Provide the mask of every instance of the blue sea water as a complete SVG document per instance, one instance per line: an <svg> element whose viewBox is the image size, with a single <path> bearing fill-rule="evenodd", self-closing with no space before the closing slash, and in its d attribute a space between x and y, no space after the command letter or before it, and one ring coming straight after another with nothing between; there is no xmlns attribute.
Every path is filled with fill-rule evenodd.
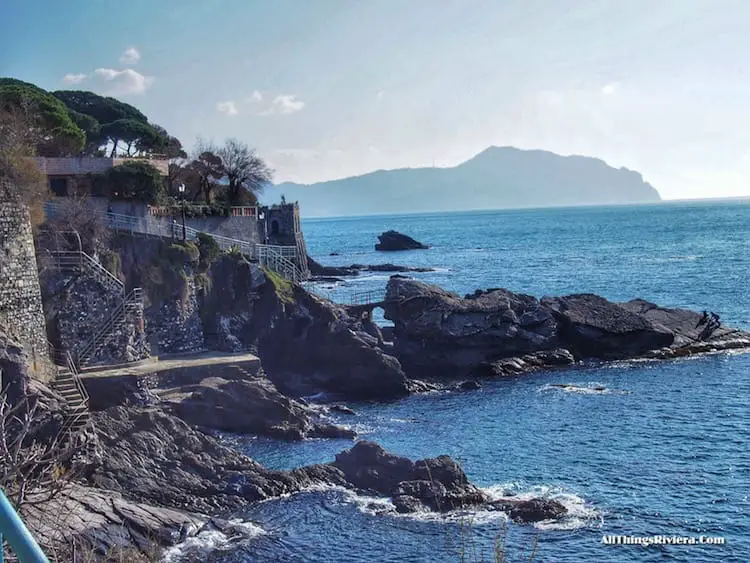
<svg viewBox="0 0 750 563"><path fill-rule="evenodd" d="M559 524L517 525L489 513L454 515L447 518L379 515L385 500L364 498L336 489L313 490L251 507L242 515L259 524L266 532L234 551L213 555L219 561L490 561L497 536L505 537L509 561L528 561L533 550L535 562L750 561L750 355L734 353L663 362L629 362L587 366L489 382L476 392L420 395L389 403L352 404L358 416L336 418L392 451L414 458L447 454L459 459L470 478L493 494L518 495L543 494L558 499L571 509L572 517ZM309 253L328 265L392 262L405 265L435 267L438 271L413 275L462 294L478 288L501 287L538 296L592 291L615 301L641 297L664 305L716 311L727 324L749 329L748 288L750 265L750 203L678 203L640 206L457 213L308 220L303 222ZM339 440L312 440L293 444L255 438L241 442L242 450L269 467L286 468L327 461L351 443ZM601 536L608 535L722 536L725 546L674 545L670 546L604 545ZM392 227L433 246L429 250L387 254L374 252L377 234ZM318 287L336 297L351 291L383 288L389 275L377 274ZM571 393L549 385L568 382L583 389ZM606 386L608 393L586 392L594 386Z"/></svg>

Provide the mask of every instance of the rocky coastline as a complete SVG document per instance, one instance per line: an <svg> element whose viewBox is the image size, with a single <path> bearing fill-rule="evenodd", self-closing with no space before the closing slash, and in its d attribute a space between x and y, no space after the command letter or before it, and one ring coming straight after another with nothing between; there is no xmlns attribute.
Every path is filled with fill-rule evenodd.
<svg viewBox="0 0 750 563"><path fill-rule="evenodd" d="M565 518L566 508L551 499L493 499L469 481L460 466L448 456L415 461L387 452L376 444L362 440L338 454L333 462L285 471L271 471L228 446L220 437L221 432L257 435L288 440L311 438L357 438L352 430L332 423L325 414L333 409L351 415L353 411L333 401L396 400L413 393L443 390L471 392L486 378L519 376L532 371L559 369L584 361L606 361L642 358L665 359L750 346L750 334L720 325L707 332L701 313L665 308L640 300L617 304L592 294L537 298L495 288L461 297L433 285L401 276L391 276L383 303L361 306L340 306L305 290L302 286L275 279L253 265L225 255L210 267L216 283L196 300L204 327L211 327L213 345L222 350L255 349L263 364L255 371L233 366L216 373L165 378L126 376L87 381L93 413L85 434L88 445L76 482L50 505L76 514L54 536L83 539L102 553L122 544L142 553L149 542L168 547L206 529L230 530L235 524L231 517L248 504L298 492L313 486L330 485L389 498L393 513L444 512L461 509L499 510L520 523ZM0 368L39 397L53 416L61 399L51 390L28 379L26 362L18 346L3 337ZM373 306L381 306L395 327L384 332L369 319ZM30 511L27 517L41 521L43 513ZM229 304L219 296L237 296Z"/></svg>

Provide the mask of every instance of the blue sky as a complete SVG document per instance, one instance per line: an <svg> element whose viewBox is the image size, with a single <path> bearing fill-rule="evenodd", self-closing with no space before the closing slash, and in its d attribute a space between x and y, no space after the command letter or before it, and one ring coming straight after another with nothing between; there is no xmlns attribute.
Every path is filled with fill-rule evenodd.
<svg viewBox="0 0 750 563"><path fill-rule="evenodd" d="M78 88L111 94L132 103L191 147L198 137L219 142L232 135L250 143L275 167L277 180L320 181L386 168L457 164L490 145L509 145L600 157L612 165L636 169L667 198L750 195L750 4L744 0L268 0L220 1L0 0L0 75L17 77L49 89Z"/></svg>

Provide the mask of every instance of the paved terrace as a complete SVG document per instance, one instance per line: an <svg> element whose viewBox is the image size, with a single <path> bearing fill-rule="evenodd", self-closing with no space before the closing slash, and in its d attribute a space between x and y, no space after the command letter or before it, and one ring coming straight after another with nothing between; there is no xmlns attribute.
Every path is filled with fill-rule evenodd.
<svg viewBox="0 0 750 563"><path fill-rule="evenodd" d="M86 379L127 376L137 376L165 374L177 370L203 370L213 368L224 368L236 365L243 367L257 367L260 363L260 359L253 354L245 353L202 352L197 354L165 356L131 364L121 364L114 366L100 366L89 368L80 374L81 379Z"/></svg>

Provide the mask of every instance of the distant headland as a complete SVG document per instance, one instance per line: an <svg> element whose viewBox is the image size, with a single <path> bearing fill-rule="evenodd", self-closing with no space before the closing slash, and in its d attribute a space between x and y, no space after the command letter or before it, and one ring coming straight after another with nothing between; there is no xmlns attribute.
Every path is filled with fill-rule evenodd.
<svg viewBox="0 0 750 563"><path fill-rule="evenodd" d="M564 206L650 203L661 201L658 191L643 179L640 173L624 168L613 168L600 159L582 156L562 156L551 152L492 146L453 168L411 168L375 171L364 175L307 185L288 182L268 188L265 196L276 200L281 193L290 201L299 201L307 216L338 216L367 214Z"/></svg>

